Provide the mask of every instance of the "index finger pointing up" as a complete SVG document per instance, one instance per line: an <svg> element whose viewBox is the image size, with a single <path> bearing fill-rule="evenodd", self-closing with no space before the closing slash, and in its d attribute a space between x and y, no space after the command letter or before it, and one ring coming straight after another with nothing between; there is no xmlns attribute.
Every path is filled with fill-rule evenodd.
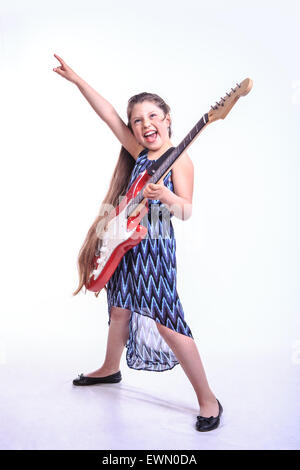
<svg viewBox="0 0 300 470"><path fill-rule="evenodd" d="M64 61L58 56L58 55L54 54L54 55L59 61L63 66Z"/></svg>

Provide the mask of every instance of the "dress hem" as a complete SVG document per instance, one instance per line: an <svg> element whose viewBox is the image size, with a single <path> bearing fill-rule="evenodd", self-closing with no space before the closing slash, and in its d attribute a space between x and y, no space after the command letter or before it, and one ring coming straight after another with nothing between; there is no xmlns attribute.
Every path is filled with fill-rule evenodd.
<svg viewBox="0 0 300 470"><path fill-rule="evenodd" d="M132 318L133 313L146 317L150 319L156 323L163 324L158 321L145 313L141 313L138 309L134 309L123 307L119 305L108 305L109 315L109 320L108 325L110 325L111 318L110 313L111 308L114 307L120 308L126 310L131 310L131 315L129 321L129 335L128 339L125 344L126 350L126 362L128 367L135 370L140 370L154 372L164 372L168 370L172 370L175 366L180 364L178 360L176 362L172 361L172 365L164 369L155 368L157 369L146 368L140 367L141 368L132 367L128 362L128 358L127 358L130 345L129 343L130 337L130 325ZM140 360L146 365L155 365L155 362L145 360L144 358ZM157 333L159 334L163 341L165 341L158 329L157 328ZM159 362L162 366L170 364L166 362L163 363ZM175 354L169 346L168 347L172 353L176 358ZM177 332L171 328L170 328L164 325L172 331ZM190 337L190 336L184 334L180 332L180 334Z"/></svg>
<svg viewBox="0 0 300 470"><path fill-rule="evenodd" d="M150 369L136 368L131 366L127 364L128 367L134 370L140 371L138 370L153 372L165 372L169 370L171 370L177 365L179 365L179 361L178 363L176 363L171 367L167 369L163 369L159 370L160 369Z"/></svg>

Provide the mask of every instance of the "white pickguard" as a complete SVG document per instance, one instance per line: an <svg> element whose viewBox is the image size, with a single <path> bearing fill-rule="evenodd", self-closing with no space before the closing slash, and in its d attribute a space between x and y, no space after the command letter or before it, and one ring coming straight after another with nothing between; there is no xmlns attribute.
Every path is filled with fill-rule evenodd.
<svg viewBox="0 0 300 470"><path fill-rule="evenodd" d="M127 231L127 221L126 212L127 211L123 210L107 224L107 231L103 230L101 235L102 241L102 245L100 249L100 255L97 260L98 268L93 270L90 277L94 275L94 281L98 278L112 254L115 249L122 243L128 239L136 231L136 226L132 231Z"/></svg>

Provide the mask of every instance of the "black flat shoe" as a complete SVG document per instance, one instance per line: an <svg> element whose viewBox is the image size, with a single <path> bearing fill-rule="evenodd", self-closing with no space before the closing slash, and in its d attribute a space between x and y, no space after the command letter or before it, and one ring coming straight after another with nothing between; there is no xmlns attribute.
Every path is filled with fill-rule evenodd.
<svg viewBox="0 0 300 470"><path fill-rule="evenodd" d="M223 410L222 406L218 400L217 400L219 408L219 413L217 417L207 417L197 416L196 429L199 431L209 431L214 429L218 427L220 422L220 417L223 411Z"/></svg>
<svg viewBox="0 0 300 470"><path fill-rule="evenodd" d="M84 376L83 373L78 376L79 378L74 379L73 382L74 385L92 385L102 383L117 383L121 381L122 379L121 373L119 370L118 372L104 377L92 377Z"/></svg>

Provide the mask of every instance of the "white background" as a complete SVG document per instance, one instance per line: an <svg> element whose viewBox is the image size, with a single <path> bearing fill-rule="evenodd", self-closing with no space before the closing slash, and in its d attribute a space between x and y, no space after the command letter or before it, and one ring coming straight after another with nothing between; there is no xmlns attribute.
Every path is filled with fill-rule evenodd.
<svg viewBox="0 0 300 470"><path fill-rule="evenodd" d="M28 356L27 366L45 371L66 364L69 376L82 371L89 372L101 366L105 354L108 318L105 291L96 299L91 292L71 296L77 285L77 254L104 198L121 146L115 136L89 105L76 86L56 74L52 69L60 65L52 54L57 53L85 80L111 102L125 122L127 102L132 95L145 91L160 94L171 107L173 142L175 147L210 107L246 77L253 79L253 88L247 96L241 98L226 118L208 125L188 150L195 167L193 214L189 221L173 220L177 242L178 291L188 323L206 365L208 376L221 388L228 377L236 379L230 358L250 356L253 374L264 358L275 366L280 357L283 370L299 377L300 365L299 293L299 116L300 104L299 19L300 9L297 1L254 1L248 4L240 1L118 1L2 1L0 25L1 77L1 307L0 366L6 373ZM7 446L39 446L12 439ZM128 376L141 373L129 370L123 356L122 369ZM142 371L144 381L162 379ZM240 364L241 372L247 376L247 370Z"/></svg>

